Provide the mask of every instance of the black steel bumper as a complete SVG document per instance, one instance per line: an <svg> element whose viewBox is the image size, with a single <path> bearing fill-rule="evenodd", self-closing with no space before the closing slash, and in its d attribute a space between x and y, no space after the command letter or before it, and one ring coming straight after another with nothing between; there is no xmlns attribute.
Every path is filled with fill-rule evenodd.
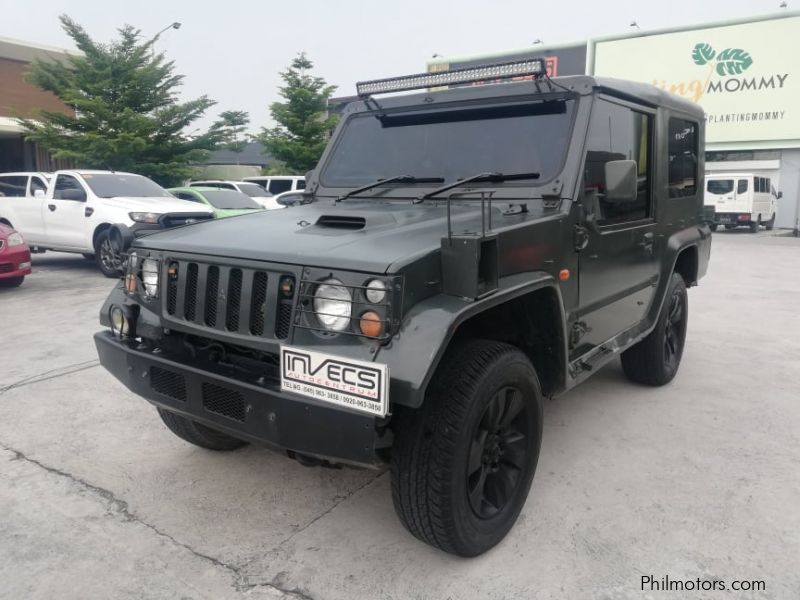
<svg viewBox="0 0 800 600"><path fill-rule="evenodd" d="M244 440L336 462L373 467L383 462L375 451L381 443L374 417L302 401L300 397L281 392L277 385L254 385L220 374L197 368L136 347L134 342L119 339L108 331L96 333L94 337L101 364L132 391L159 407L176 413Z"/></svg>

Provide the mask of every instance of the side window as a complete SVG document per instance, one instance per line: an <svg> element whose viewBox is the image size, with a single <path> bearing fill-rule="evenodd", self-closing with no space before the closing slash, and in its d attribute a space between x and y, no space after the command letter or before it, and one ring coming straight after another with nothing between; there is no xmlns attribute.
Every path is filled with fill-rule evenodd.
<svg viewBox="0 0 800 600"><path fill-rule="evenodd" d="M0 196L15 197L25 197L28 180L28 176L2 176L0 179Z"/></svg>
<svg viewBox="0 0 800 600"><path fill-rule="evenodd" d="M669 162L668 174L669 178L668 188L670 198L695 196L697 189L697 144L698 124L691 121L675 118L669 118L668 158Z"/></svg>
<svg viewBox="0 0 800 600"><path fill-rule="evenodd" d="M85 195L80 183L71 175L59 175L56 179L55 187L53 191L53 198L60 200L65 199L73 201L74 197L64 198L71 195L67 190L75 190L75 193L79 192Z"/></svg>
<svg viewBox="0 0 800 600"><path fill-rule="evenodd" d="M756 180L756 185L755 192L759 193L763 192L763 178L759 177Z"/></svg>
<svg viewBox="0 0 800 600"><path fill-rule="evenodd" d="M291 190L292 180L271 180L268 189L271 193L276 194Z"/></svg>
<svg viewBox="0 0 800 600"><path fill-rule="evenodd" d="M40 178L36 176L32 176L30 183L30 193L32 197L36 191L41 191L46 193L47 189L47 184Z"/></svg>
<svg viewBox="0 0 800 600"><path fill-rule="evenodd" d="M177 192L174 194L177 198L181 199L196 202L200 202L200 201L194 194L187 192Z"/></svg>
<svg viewBox="0 0 800 600"><path fill-rule="evenodd" d="M594 106L588 133L586 159L584 173L584 206L596 216L598 224L607 225L644 219L651 215L650 181L651 175L651 139L652 117L627 107L603 100L597 100ZM609 201L605 200L606 188L605 172L606 162L632 160L637 162L637 195L634 201L627 202Z"/></svg>
<svg viewBox="0 0 800 600"><path fill-rule="evenodd" d="M769 178L765 178L764 193L769 193L771 188L771 179Z"/></svg>
<svg viewBox="0 0 800 600"><path fill-rule="evenodd" d="M771 194L777 198L778 194L774 186L771 186L770 191Z"/></svg>
<svg viewBox="0 0 800 600"><path fill-rule="evenodd" d="M747 192L748 188L748 180L746 179L739 179L738 181L737 190L737 194L743 194Z"/></svg>

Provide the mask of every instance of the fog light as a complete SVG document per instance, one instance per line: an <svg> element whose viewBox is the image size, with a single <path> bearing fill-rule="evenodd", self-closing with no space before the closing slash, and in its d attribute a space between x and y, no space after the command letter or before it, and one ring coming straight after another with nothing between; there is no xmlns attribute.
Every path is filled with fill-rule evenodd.
<svg viewBox="0 0 800 600"><path fill-rule="evenodd" d="M31 268L31 262L23 262L19 264L18 269L20 270L27 269Z"/></svg>
<svg viewBox="0 0 800 600"><path fill-rule="evenodd" d="M366 311L361 316L359 324L361 333L369 337L379 337L383 332L383 323L379 315L374 311Z"/></svg>
<svg viewBox="0 0 800 600"><path fill-rule="evenodd" d="M122 308L117 305L113 305L110 309L110 319L112 332L119 332L121 336L128 336L130 332L130 324Z"/></svg>

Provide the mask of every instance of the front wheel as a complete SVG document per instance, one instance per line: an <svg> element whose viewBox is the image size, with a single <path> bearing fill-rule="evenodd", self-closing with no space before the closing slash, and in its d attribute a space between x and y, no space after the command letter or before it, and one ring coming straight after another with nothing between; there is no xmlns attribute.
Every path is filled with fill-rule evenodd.
<svg viewBox="0 0 800 600"><path fill-rule="evenodd" d="M158 413L167 428L180 438L192 444L206 449L218 451L231 451L244 446L247 442L238 439L171 412L158 408Z"/></svg>
<svg viewBox="0 0 800 600"><path fill-rule="evenodd" d="M11 288L20 286L23 282L26 276L19 276L17 277L2 279L0 279L0 287L7 287Z"/></svg>
<svg viewBox="0 0 800 600"><path fill-rule="evenodd" d="M394 427L396 436L392 452L392 493L395 509L402 523L414 536L435 547L462 556L473 556L483 553L503 539L516 520L526 500L538 459L542 430L542 392L535 369L523 353L512 345L486 340L474 340L464 344L444 360L430 386L423 406L416 410L398 411Z"/></svg>
<svg viewBox="0 0 800 600"><path fill-rule="evenodd" d="M95 260L102 273L107 277L112 278L119 278L122 274L122 256L114 249L110 239L109 230L107 229L98 234L95 244Z"/></svg>
<svg viewBox="0 0 800 600"><path fill-rule="evenodd" d="M638 343L623 352L621 359L624 373L630 380L644 385L657 386L665 385L673 379L679 367L685 342L688 317L688 296L684 280L680 274L673 272L656 326L650 334Z"/></svg>

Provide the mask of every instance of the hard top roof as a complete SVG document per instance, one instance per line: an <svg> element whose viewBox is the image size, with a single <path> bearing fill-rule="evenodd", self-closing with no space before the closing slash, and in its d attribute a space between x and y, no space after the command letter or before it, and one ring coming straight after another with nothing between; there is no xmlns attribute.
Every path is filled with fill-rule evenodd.
<svg viewBox="0 0 800 600"><path fill-rule="evenodd" d="M383 108L396 108L418 105L424 103L432 107L438 102L455 102L460 100L473 99L509 98L515 96L528 96L532 94L554 94L569 92L584 95L594 92L603 92L611 95L636 101L655 107L662 107L690 114L699 119L704 119L704 112L698 105L677 95L658 88L650 84L613 78L578 75L546 79L506 82L494 84L475 85L409 94L398 94L379 97L378 104ZM347 110L352 111L376 110L375 106L368 100L366 105L364 101L351 103Z"/></svg>

